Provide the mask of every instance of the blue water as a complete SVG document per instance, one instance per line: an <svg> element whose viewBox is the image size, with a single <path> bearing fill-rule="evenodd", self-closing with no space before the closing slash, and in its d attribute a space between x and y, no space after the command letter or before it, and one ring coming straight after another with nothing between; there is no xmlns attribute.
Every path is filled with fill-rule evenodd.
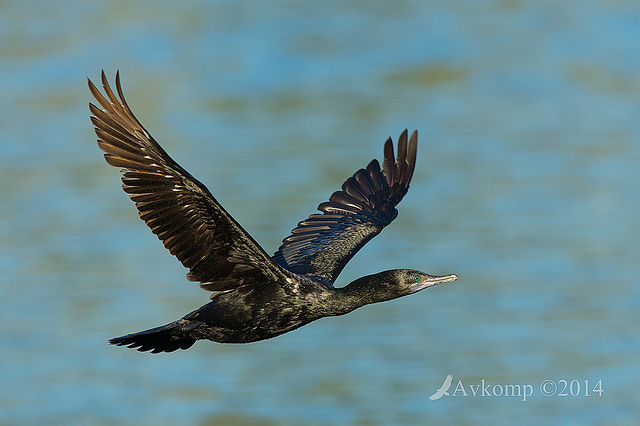
<svg viewBox="0 0 640 426"><path fill-rule="evenodd" d="M222 1L40 2L0 2L0 381L0 424L395 424L562 423L629 424L638 419L640 269L637 259L640 243L640 7L634 1L512 1L230 2ZM139 119L177 161L206 184L229 211L271 253L283 237L356 170L382 154L382 142L406 128L420 130L418 168L397 220L358 254L341 275L340 284L383 269L410 267L436 274L457 273L460 281L387 303L365 307L346 316L322 320L272 340L248 345L223 345L200 341L189 351L155 356L107 345L106 339L169 322L205 303L208 295L184 278L185 271L137 217L134 206L120 189L119 172L104 163L88 118L86 77L97 80L103 67L111 78L119 68L126 97ZM508 385L531 385L535 392L530 398L497 394ZM449 396L428 400L449 373L454 377ZM488 393L471 396L469 387L484 383L494 385ZM552 396L541 395L545 379L560 387Z"/></svg>

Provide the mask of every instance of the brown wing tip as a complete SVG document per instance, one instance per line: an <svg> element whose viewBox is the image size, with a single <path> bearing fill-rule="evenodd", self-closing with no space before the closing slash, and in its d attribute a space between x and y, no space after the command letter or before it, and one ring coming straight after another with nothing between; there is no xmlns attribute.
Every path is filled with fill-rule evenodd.
<svg viewBox="0 0 640 426"><path fill-rule="evenodd" d="M393 143L391 138L387 139L384 146L384 158L382 167L384 175L389 186L399 183L406 187L409 185L415 168L417 153L418 130L414 130L409 138L407 128L399 136L397 146L397 157L395 157Z"/></svg>
<svg viewBox="0 0 640 426"><path fill-rule="evenodd" d="M395 165L394 180L391 182L404 182L404 178L406 174L406 166L407 144L408 132L406 128L399 137L397 147L397 156L394 167Z"/></svg>
<svg viewBox="0 0 640 426"><path fill-rule="evenodd" d="M393 143L391 136L385 141L384 148L384 154L382 168L385 177L388 185L391 186L393 181L394 175L394 167L395 159Z"/></svg>
<svg viewBox="0 0 640 426"><path fill-rule="evenodd" d="M417 155L418 129L417 129L412 132L409 142L407 157L407 161L408 167L407 174L405 177L407 186L408 186L412 178L416 163Z"/></svg>

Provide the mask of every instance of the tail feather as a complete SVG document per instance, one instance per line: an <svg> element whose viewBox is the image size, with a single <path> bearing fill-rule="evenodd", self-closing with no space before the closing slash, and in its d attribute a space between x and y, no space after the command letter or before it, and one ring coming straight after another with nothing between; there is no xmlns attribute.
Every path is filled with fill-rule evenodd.
<svg viewBox="0 0 640 426"><path fill-rule="evenodd" d="M188 332L199 325L199 322L181 319L172 323L162 326L139 332L130 334L123 336L110 339L108 343L118 346L126 346L130 348L137 348L138 351L150 351L155 354L162 352L172 352L178 349L188 349L198 340L188 336Z"/></svg>

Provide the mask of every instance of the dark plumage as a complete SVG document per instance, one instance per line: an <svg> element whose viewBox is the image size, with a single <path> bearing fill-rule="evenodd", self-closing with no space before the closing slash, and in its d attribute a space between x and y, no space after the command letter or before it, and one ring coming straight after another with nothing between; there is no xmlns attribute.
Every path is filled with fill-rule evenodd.
<svg viewBox="0 0 640 426"><path fill-rule="evenodd" d="M213 292L210 302L179 320L160 327L111 339L110 343L156 353L190 348L199 338L224 343L246 343L275 337L326 316L342 315L364 305L389 300L413 293L436 284L456 280L456 275L433 276L414 270L403 269L386 271L360 278L339 289L332 285L344 267L360 248L397 217L396 206L407 192L415 167L417 144L417 131L408 139L406 129L399 137L397 159L390 138L385 142L382 168L377 160L371 161L367 167L358 171L343 184L341 191L334 192L328 201L319 205L320 214L313 214L298 224L272 257L227 213L205 186L174 161L149 134L135 117L124 99L118 73L116 77L117 97L112 91L103 72L101 78L106 97L88 80L91 92L101 107L90 104L91 120L107 163L123 169L123 189L135 203L141 218L189 271L187 279L199 282L202 288Z"/></svg>

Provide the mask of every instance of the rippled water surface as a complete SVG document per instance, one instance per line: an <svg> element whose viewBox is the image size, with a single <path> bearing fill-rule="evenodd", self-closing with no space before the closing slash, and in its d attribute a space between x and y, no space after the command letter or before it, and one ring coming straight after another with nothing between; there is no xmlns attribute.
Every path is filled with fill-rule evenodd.
<svg viewBox="0 0 640 426"><path fill-rule="evenodd" d="M0 424L425 424L476 424L515 420L535 423L630 423L638 419L640 291L638 259L640 227L640 8L634 1L406 1L338 2L114 1L92 2L0 1L0 359ZM461 280L395 301L369 306L342 317L322 320L272 340L243 346L200 342L188 351L154 356L107 345L108 338L170 322L206 302L208 295L184 278L185 271L137 217L134 206L120 189L119 172L104 163L88 118L86 76L97 80L103 67L111 78L119 68L127 99L141 121L176 160L206 184L229 211L271 253L283 237L356 170L382 154L382 142L406 128L420 130L418 168L397 220L358 254L341 275L340 284L383 269L410 267L436 274L457 273ZM450 396L428 399L451 373ZM527 384L535 391L530 397L504 395Z"/></svg>

